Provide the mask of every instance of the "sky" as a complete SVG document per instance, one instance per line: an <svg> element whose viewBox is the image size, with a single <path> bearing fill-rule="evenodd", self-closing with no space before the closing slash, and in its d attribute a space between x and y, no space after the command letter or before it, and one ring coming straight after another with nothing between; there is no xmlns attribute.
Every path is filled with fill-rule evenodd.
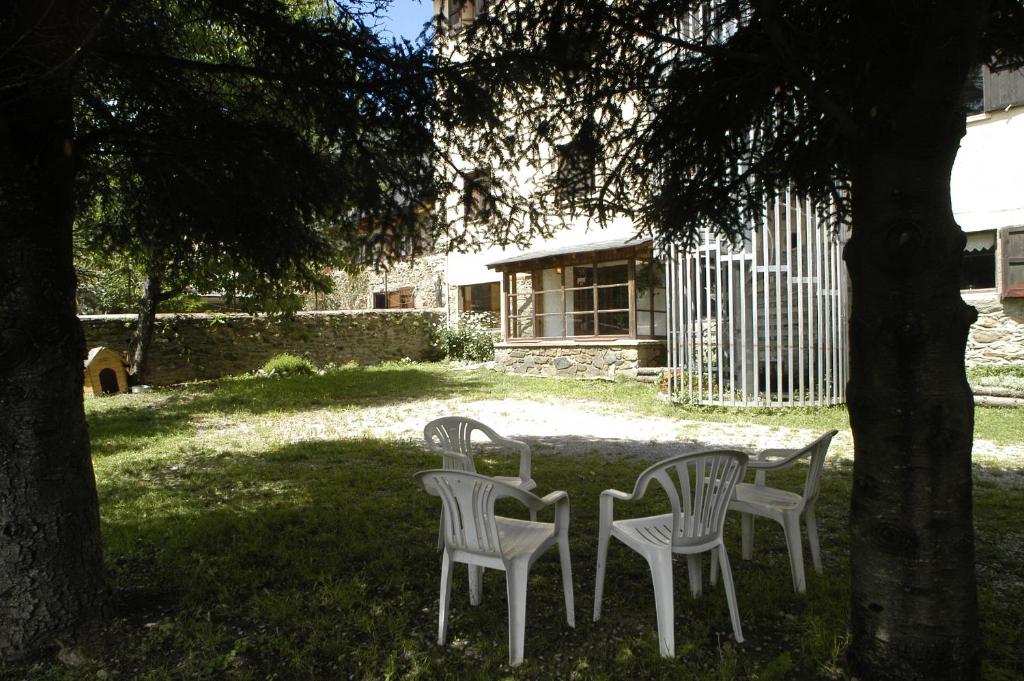
<svg viewBox="0 0 1024 681"><path fill-rule="evenodd" d="M396 37L404 37L410 40L414 40L422 30L425 23L429 21L433 11L433 5L432 0L394 0L388 11L386 20L382 23L382 28Z"/></svg>

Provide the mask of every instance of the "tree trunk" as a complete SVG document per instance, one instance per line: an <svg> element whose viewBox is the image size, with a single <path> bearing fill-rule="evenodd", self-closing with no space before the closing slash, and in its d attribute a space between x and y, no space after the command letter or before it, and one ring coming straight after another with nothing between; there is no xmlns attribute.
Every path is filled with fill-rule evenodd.
<svg viewBox="0 0 1024 681"><path fill-rule="evenodd" d="M161 280L159 275L149 270L146 276L140 301L134 349L132 353L131 369L132 381L136 384L145 383L147 367L155 328L158 306L162 299Z"/></svg>
<svg viewBox="0 0 1024 681"><path fill-rule="evenodd" d="M918 5L870 3L873 53L860 104L867 137L852 162L853 235L845 252L851 283L849 414L856 445L851 520L851 667L861 679L972 679L977 677L979 657L972 501L973 400L963 367L967 334L978 314L960 298L957 276L965 238L953 218L949 187L951 169L965 125L957 100L980 29L973 2L918 15L887 17L885 13L920 12ZM899 46L899 30L913 21L921 22L928 44ZM878 34L878 26L892 26L893 35Z"/></svg>
<svg viewBox="0 0 1024 681"><path fill-rule="evenodd" d="M84 336L75 312L75 279L72 257L73 181L74 177L72 99L67 81L49 74L45 81L31 78L32 70L66 62L69 7L56 3L22 3L10 13L24 29L18 46L0 49L0 73L9 78L23 78L24 86L6 91L0 109L0 660L13 660L38 651L60 637L73 637L99 616L103 590L98 504L83 408Z"/></svg>

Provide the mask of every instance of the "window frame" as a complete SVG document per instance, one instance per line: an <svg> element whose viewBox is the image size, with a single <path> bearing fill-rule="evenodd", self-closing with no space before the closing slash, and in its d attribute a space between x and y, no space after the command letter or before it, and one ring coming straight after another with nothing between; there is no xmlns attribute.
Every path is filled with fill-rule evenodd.
<svg viewBox="0 0 1024 681"><path fill-rule="evenodd" d="M502 329L505 342L516 344L547 342L600 342L623 339L665 339L668 335L655 335L657 315L667 315L667 297L663 297L666 303L664 310L656 310L655 267L647 267L650 278L647 288L650 296L640 311L637 281L638 261L653 261L664 267L650 252L630 248L629 252L585 252L543 261L525 261L503 268L502 299ZM624 282L599 283L598 269L601 265L620 262L627 268ZM602 291L611 291L625 289L627 306L601 307ZM579 287L567 281L568 267L591 268L590 283ZM601 333L603 323L607 325L607 315L626 315L628 321L623 333ZM567 298L588 291L591 297L590 308L585 310L567 309ZM538 335L545 319L560 318L559 335ZM566 333L578 317L587 317L593 333ZM556 270L559 275L558 286L543 289L542 272ZM545 310L546 296L553 296L558 302L555 311ZM638 314L642 310L649 318L642 329L638 323ZM530 281L529 290L521 291L521 282ZM529 328L529 335L523 335L523 330ZM663 275L662 283L667 284Z"/></svg>

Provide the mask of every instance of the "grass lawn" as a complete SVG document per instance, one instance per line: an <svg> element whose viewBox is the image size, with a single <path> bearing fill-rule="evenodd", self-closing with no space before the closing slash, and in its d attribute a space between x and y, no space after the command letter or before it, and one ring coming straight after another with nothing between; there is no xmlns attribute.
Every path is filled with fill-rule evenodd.
<svg viewBox="0 0 1024 681"><path fill-rule="evenodd" d="M819 512L825 575L808 572L807 596L793 594L781 528L759 521L753 562L739 559L739 518L729 518L727 531L746 643L734 645L723 590L707 586L701 600L690 598L682 559L676 569L676 660L659 658L651 577L641 557L612 542L602 621L591 622L600 490L613 486L628 491L645 462L629 459L610 462L597 455L535 457L534 472L541 494L564 488L572 498L571 544L577 607L575 631L565 625L557 552L553 549L532 567L528 598L525 665L509 669L504 574L486 571L482 606L469 607L466 569L456 569L447 647L435 645L440 556L435 547L439 502L416 488L411 474L439 463L415 444L378 438L261 440L257 424L309 409L355 410L429 398L491 399L539 397L606 402L640 414L724 421L746 421L817 429L848 428L845 409L746 412L675 407L658 401L649 385L524 379L488 372L450 372L432 365L388 365L302 378L240 378L87 401L111 595L109 624L98 640L75 655L0 670L8 679L805 679L834 678L847 634L848 569L846 532L851 479L851 465L842 462L826 470ZM978 568L986 679L1024 679L1024 580L1020 573L1024 558L1024 495L984 478L975 487ZM977 437L1021 443L1020 417L1009 410L978 409ZM484 473L514 467L511 460L496 455L483 460ZM770 478L773 484L798 486L802 470L790 470ZM229 422L236 434L253 424L254 438L226 437L221 426Z"/></svg>

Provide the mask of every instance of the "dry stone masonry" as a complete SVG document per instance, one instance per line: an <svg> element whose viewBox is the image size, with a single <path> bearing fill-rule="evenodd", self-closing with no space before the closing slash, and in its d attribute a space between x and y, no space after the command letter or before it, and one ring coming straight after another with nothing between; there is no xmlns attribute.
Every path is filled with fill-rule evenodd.
<svg viewBox="0 0 1024 681"><path fill-rule="evenodd" d="M420 360L432 358L431 328L443 318L443 312L436 310L377 310L340 312L305 312L286 318L232 314L176 314L158 315L149 368L149 382L161 385L255 371L275 355L286 352L305 357L318 366L351 362L370 364L406 358ZM81 317L88 347L105 346L119 353L127 352L136 319L135 315L98 315Z"/></svg>
<svg viewBox="0 0 1024 681"><path fill-rule="evenodd" d="M567 343L519 344L497 343L495 349L495 363L498 368L512 373L553 377L596 378L636 377L641 367L663 366L665 357L665 343L658 341L614 341L606 343Z"/></svg>
<svg viewBox="0 0 1024 681"><path fill-rule="evenodd" d="M978 310L978 320L971 328L968 339L966 354L966 366L997 366L1011 364L1024 364L1024 299L1005 299L1001 301L996 293L971 293L964 296L965 301Z"/></svg>

